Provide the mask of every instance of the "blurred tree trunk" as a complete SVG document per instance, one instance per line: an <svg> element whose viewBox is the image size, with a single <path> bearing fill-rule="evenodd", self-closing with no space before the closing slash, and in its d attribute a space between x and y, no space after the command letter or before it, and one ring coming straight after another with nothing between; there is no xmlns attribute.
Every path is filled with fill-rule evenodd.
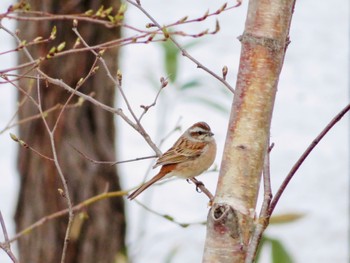
<svg viewBox="0 0 350 263"><path fill-rule="evenodd" d="M120 189L115 166L104 166L91 163L74 150L72 145L95 160L116 160L115 151L115 131L113 115L86 102L80 107L66 109L55 134L55 139L59 160L67 181L73 205L106 190L115 191ZM65 262L104 263L116 262L125 255L125 229L124 206L122 198L114 198L99 202L86 209L86 217L76 215L72 230ZM18 164L20 175L20 191L15 219L18 232L46 215L67 208L66 200L57 192L63 186L53 163L40 157L29 150L21 148L19 152ZM46 223L19 240L19 257L21 262L60 262L67 221L67 216ZM49 36L53 26L57 25L57 39L47 45L37 45L28 49L35 58L46 55L50 47L64 41L69 49L73 46L77 37L72 31L72 22L55 20L38 22L28 21L19 23L19 37L28 41L40 36L45 38ZM95 58L89 51L48 60L39 67L50 76L62 79L73 88L79 80L87 75ZM63 14L83 13L90 9L97 10L101 5L118 9L119 1L83 0L68 1L52 0L30 0L31 9ZM49 156L53 156L47 132L41 119L19 126L19 137L41 153ZM92 76L79 90L87 94L93 92L96 99L110 106L114 104L115 88L102 69ZM119 30L115 28L110 29L90 23L79 22L79 30L86 41L91 45L118 38ZM52 85L42 85L41 95L43 111L59 103L64 104L69 95L66 91ZM38 109L28 100L19 109L19 118L21 119L38 114ZM104 57L112 73L117 71L117 49L107 50ZM37 99L36 86L32 80L20 79L20 86ZM57 118L59 109L46 116L51 128ZM28 62L23 53L19 57L19 63ZM19 100L25 99L24 95L20 92ZM71 103L76 103L78 98L74 97Z"/></svg>
<svg viewBox="0 0 350 263"><path fill-rule="evenodd" d="M268 145L271 120L279 76L281 71L287 46L289 42L289 29L294 6L294 0L250 0L244 34L240 37L242 47L239 70L226 140L221 169L214 202L208 216L207 234L203 262L216 262L220 263L245 262L246 254L254 227L255 210L264 158Z"/></svg>

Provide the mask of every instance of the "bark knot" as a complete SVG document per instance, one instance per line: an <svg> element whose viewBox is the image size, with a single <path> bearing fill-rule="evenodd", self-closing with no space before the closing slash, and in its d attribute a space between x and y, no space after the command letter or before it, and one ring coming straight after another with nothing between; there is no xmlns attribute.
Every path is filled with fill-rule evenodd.
<svg viewBox="0 0 350 263"><path fill-rule="evenodd" d="M215 231L216 231L222 235L228 234L230 237L234 239L239 238L240 235L238 219L237 215L234 209L230 206L226 204L214 204L214 205L211 211L212 218Z"/></svg>
<svg viewBox="0 0 350 263"><path fill-rule="evenodd" d="M265 47L275 52L285 48L286 43L287 45L286 41L282 41L277 39L261 36L258 36L250 33L244 32L243 35L239 36L238 39L241 43L247 43L255 45L260 45Z"/></svg>

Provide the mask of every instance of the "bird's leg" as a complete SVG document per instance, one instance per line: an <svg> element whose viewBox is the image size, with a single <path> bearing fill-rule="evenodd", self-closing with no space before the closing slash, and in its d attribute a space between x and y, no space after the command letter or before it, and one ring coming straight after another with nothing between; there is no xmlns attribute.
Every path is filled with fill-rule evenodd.
<svg viewBox="0 0 350 263"><path fill-rule="evenodd" d="M200 193L202 192L201 188L205 186L204 185L203 182L199 181L195 178L192 178L192 182L196 185L196 190L199 194ZM187 180L189 180L188 178Z"/></svg>
<svg viewBox="0 0 350 263"><path fill-rule="evenodd" d="M190 183L191 180L196 186L196 191L200 193L202 193L202 192L206 195L207 195L210 201L210 207L213 200L214 200L214 196L211 193L205 186L201 181L198 181L195 177L187 179L186 180Z"/></svg>
<svg viewBox="0 0 350 263"><path fill-rule="evenodd" d="M196 190L198 193L202 193L202 190L200 189L202 185L203 186L205 185L200 181L199 180L196 184Z"/></svg>

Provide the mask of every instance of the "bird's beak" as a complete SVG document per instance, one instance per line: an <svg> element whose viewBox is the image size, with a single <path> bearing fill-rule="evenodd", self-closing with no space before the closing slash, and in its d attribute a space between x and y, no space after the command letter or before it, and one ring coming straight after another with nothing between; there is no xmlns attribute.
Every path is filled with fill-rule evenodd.
<svg viewBox="0 0 350 263"><path fill-rule="evenodd" d="M211 131L208 133L210 137L214 136L214 132L213 134Z"/></svg>

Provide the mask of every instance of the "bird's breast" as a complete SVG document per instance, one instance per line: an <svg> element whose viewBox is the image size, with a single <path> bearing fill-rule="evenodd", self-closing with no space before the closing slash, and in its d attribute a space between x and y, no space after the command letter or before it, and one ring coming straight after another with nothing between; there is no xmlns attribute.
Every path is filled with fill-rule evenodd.
<svg viewBox="0 0 350 263"><path fill-rule="evenodd" d="M214 140L213 140L206 145L203 151L203 153L194 159L184 162L177 164L176 171L173 171L173 175L175 175L182 178L192 178L199 175L208 169L213 163L215 159L216 153L216 144Z"/></svg>

